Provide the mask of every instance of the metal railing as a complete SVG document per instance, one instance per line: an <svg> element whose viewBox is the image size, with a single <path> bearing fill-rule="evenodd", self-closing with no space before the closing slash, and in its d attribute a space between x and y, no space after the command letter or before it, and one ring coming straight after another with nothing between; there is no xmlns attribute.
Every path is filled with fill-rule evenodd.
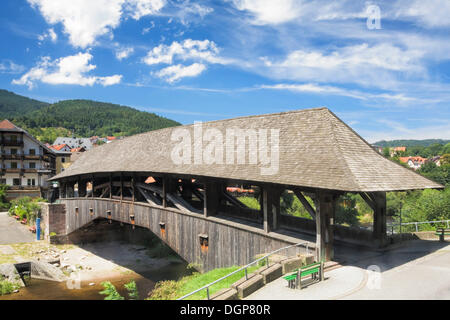
<svg viewBox="0 0 450 320"><path fill-rule="evenodd" d="M418 232L419 230L419 225L426 224L445 223L446 223L447 228L450 228L450 220L441 220L437 221L433 221L413 222L401 223L393 224L389 224L387 225L387 229L390 229L392 235L393 233L394 235L394 227L407 226L414 225L415 227L415 231Z"/></svg>
<svg viewBox="0 0 450 320"><path fill-rule="evenodd" d="M182 300L194 294L203 290L206 290L207 299L210 300L210 292L209 288L213 285L235 274L244 270L246 280L248 280L248 268L253 265L263 260L266 260L266 265L269 269L269 257L281 251L296 247L303 245L305 248L306 253L309 253L309 242L302 242L296 244L281 248L274 251L248 264L236 270L231 273L216 280L202 287L183 296L176 300Z"/></svg>

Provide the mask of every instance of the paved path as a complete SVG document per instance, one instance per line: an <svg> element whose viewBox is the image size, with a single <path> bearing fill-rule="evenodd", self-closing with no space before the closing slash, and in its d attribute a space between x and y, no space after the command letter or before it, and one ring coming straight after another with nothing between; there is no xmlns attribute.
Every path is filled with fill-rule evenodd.
<svg viewBox="0 0 450 320"><path fill-rule="evenodd" d="M332 299L352 299L356 300L369 299L443 299L450 300L450 243L443 244L436 241L411 241L403 246L383 253L375 253L366 256L361 260L352 262L340 268L325 273L325 281L313 284L301 290L289 289L284 279L279 278L246 298L252 300L260 300L264 299L283 300ZM366 270L370 266L377 266L381 273Z"/></svg>
<svg viewBox="0 0 450 320"><path fill-rule="evenodd" d="M35 241L36 236L32 233L23 225L18 222L7 214L7 212L0 212L0 244L6 244L27 242L31 242Z"/></svg>

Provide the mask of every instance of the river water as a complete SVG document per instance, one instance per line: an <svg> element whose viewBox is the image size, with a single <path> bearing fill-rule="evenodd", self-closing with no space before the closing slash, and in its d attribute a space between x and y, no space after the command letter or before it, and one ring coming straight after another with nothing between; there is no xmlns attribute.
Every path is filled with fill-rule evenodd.
<svg viewBox="0 0 450 320"><path fill-rule="evenodd" d="M27 280L27 287L21 288L19 292L3 296L0 296L0 300L102 300L106 297L98 293L103 290L102 281L96 281L94 286L90 286L88 282L81 282L80 289L69 289L66 282L58 282L34 279ZM187 263L183 262L177 262L164 266L163 268L151 270L140 274L132 274L126 275L112 279L103 279L111 282L115 286L117 290L123 297L127 297L127 292L123 285L132 280L136 282L139 294L141 299L145 299L152 290L157 282L163 280L176 280L185 275L191 274L187 267Z"/></svg>

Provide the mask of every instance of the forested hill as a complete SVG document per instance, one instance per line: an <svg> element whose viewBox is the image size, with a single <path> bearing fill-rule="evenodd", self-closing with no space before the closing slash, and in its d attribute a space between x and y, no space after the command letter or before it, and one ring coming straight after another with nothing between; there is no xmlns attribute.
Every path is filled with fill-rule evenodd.
<svg viewBox="0 0 450 320"><path fill-rule="evenodd" d="M87 137L95 135L99 136L114 135L122 135L126 136L161 128L180 125L175 121L162 117L155 114L137 110L129 107L87 100L66 100L43 107L35 111L21 117L16 118L17 122L29 128L45 127L63 127L72 131L76 136Z"/></svg>
<svg viewBox="0 0 450 320"><path fill-rule="evenodd" d="M179 125L176 121L159 116L155 114L142 111L125 106L88 100L66 100L51 104L36 101L2 90L0 96L0 105L4 111L0 110L0 118L7 118L18 126L27 130L43 142L50 142L56 135L71 134L81 137L100 136L127 136L167 127Z"/></svg>
<svg viewBox="0 0 450 320"><path fill-rule="evenodd" d="M450 140L436 139L426 139L424 140L396 140L384 141L386 140L379 141L372 144L374 145L382 147L396 147L400 146L411 147L416 147L418 146L423 147L427 147L434 144L438 144L445 145L450 142Z"/></svg>
<svg viewBox="0 0 450 320"><path fill-rule="evenodd" d="M47 103L25 97L14 93L9 91L0 89L0 118L4 119L5 118L11 119L18 116L29 113L33 111L37 110L49 104Z"/></svg>

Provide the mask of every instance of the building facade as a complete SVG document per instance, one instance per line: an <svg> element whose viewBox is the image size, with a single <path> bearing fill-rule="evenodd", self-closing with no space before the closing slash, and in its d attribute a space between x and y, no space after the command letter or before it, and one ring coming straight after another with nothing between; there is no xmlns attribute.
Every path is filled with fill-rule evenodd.
<svg viewBox="0 0 450 320"><path fill-rule="evenodd" d="M40 196L45 197L49 186L48 179L56 174L56 158L55 153L37 140L24 130L16 126L8 120L4 120L0 122L0 146L1 160L0 183L8 185L7 199L11 199L23 196L30 196L35 197Z"/></svg>

